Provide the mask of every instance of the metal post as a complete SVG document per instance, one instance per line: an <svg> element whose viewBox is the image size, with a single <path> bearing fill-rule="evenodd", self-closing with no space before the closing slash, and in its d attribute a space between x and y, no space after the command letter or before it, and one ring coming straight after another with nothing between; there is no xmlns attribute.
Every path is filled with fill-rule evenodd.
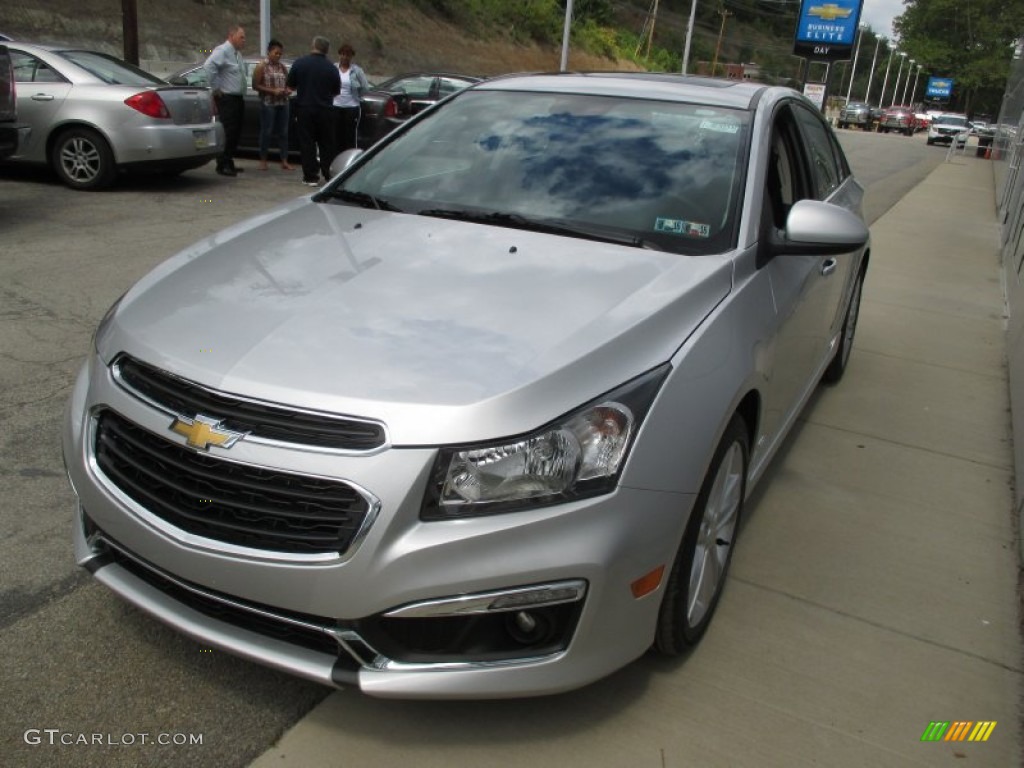
<svg viewBox="0 0 1024 768"><path fill-rule="evenodd" d="M876 46L872 60L869 78L864 98L864 102L870 104L869 95L873 80L873 76L875 71L878 52L881 41L884 39L880 37L876 39Z"/></svg>
<svg viewBox="0 0 1024 768"><path fill-rule="evenodd" d="M907 78L905 82L902 100L901 100L904 105L909 105L906 99L908 89L910 81L910 74L917 60L911 59L909 63L910 63L910 67L908 70L908 74Z"/></svg>
<svg viewBox="0 0 1024 768"><path fill-rule="evenodd" d="M560 71L566 72L568 60L568 53L573 5L573 0L567 0L564 25L562 49L560 67Z"/></svg>
<svg viewBox="0 0 1024 768"><path fill-rule="evenodd" d="M879 107L884 107L884 96L886 89L893 56L895 50L895 46L889 43L890 54L886 69L886 73L883 82L883 86L879 102Z"/></svg>
<svg viewBox="0 0 1024 768"><path fill-rule="evenodd" d="M922 69L922 65L918 64L916 74L915 72L914 84L911 90L911 103L914 100L919 76Z"/></svg>
<svg viewBox="0 0 1024 768"><path fill-rule="evenodd" d="M861 24L859 27L859 32L850 74L850 80L846 97L846 103L849 104L851 94L859 55L859 51L865 27Z"/></svg>
<svg viewBox="0 0 1024 768"><path fill-rule="evenodd" d="M681 73L684 75L688 74L688 65L695 19L695 15L697 0L691 0L691 7L685 42Z"/></svg>
<svg viewBox="0 0 1024 768"><path fill-rule="evenodd" d="M271 36L270 0L260 0L260 47L258 52L261 56L265 54L268 48Z"/></svg>
<svg viewBox="0 0 1024 768"><path fill-rule="evenodd" d="M901 61L899 70L892 97L892 101L890 106L895 106L897 97L899 92L899 85L903 67L907 54L904 52L900 52Z"/></svg>

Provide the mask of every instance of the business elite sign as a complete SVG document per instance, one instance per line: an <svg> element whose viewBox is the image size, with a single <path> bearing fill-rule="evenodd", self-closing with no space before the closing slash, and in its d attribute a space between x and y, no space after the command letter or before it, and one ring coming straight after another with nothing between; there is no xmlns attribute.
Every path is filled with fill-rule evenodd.
<svg viewBox="0 0 1024 768"><path fill-rule="evenodd" d="M926 89L926 95L928 98L941 99L950 99L953 87L953 79L949 78L933 77L929 77Z"/></svg>
<svg viewBox="0 0 1024 768"><path fill-rule="evenodd" d="M851 58L859 23L863 0L802 0L794 45L794 55L810 59L830 61L847 60Z"/></svg>

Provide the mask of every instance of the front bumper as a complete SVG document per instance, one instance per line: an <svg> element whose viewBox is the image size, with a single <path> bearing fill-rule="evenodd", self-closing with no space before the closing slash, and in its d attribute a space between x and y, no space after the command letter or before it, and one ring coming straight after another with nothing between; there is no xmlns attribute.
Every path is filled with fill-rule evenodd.
<svg viewBox="0 0 1024 768"><path fill-rule="evenodd" d="M239 442L237 460L277 470L343 479L367 489L380 503L374 520L356 546L339 557L313 559L262 556L241 548L226 548L154 522L112 486L94 461L92 424L97 409L110 409L173 442L165 416L119 387L107 367L94 357L80 375L69 404L64 435L65 462L79 502L75 536L76 561L123 598L203 643L327 685L356 687L375 696L415 698L513 697L553 693L582 686L627 664L651 646L663 587L636 599L629 585L661 565L670 569L693 496L622 488L606 496L540 509L480 518L424 523L417 517L435 450L387 448L369 455L343 456L292 450L279 445ZM505 608L485 617L477 644L423 646L427 641L387 629L397 623L420 620L441 601L443 606L482 596L503 596ZM526 589L577 590L574 597L540 609L536 617L557 624L554 640L525 644L520 654L502 630L516 614L514 596Z"/></svg>

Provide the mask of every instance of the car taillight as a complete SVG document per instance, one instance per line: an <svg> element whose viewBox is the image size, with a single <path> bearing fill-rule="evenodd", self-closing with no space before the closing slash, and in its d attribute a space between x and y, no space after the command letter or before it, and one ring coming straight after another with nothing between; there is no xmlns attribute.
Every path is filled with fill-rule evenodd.
<svg viewBox="0 0 1024 768"><path fill-rule="evenodd" d="M157 118L170 118L170 114L164 102L158 93L151 91L144 91L125 99L124 103L128 106L150 117Z"/></svg>
<svg viewBox="0 0 1024 768"><path fill-rule="evenodd" d="M383 113L385 117L396 117L398 114L398 108L397 103L394 99L389 97L385 105Z"/></svg>

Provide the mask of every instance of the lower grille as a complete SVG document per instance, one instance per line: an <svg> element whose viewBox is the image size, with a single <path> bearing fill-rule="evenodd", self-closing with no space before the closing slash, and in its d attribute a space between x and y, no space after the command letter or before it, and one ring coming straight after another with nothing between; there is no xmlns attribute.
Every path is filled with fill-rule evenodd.
<svg viewBox="0 0 1024 768"><path fill-rule="evenodd" d="M133 424L111 410L98 413L94 449L98 467L115 486L148 511L184 532L219 542L261 550L293 554L344 554L362 529L371 508L368 500L353 487L341 481L309 477L282 471L239 464L183 448Z"/></svg>

